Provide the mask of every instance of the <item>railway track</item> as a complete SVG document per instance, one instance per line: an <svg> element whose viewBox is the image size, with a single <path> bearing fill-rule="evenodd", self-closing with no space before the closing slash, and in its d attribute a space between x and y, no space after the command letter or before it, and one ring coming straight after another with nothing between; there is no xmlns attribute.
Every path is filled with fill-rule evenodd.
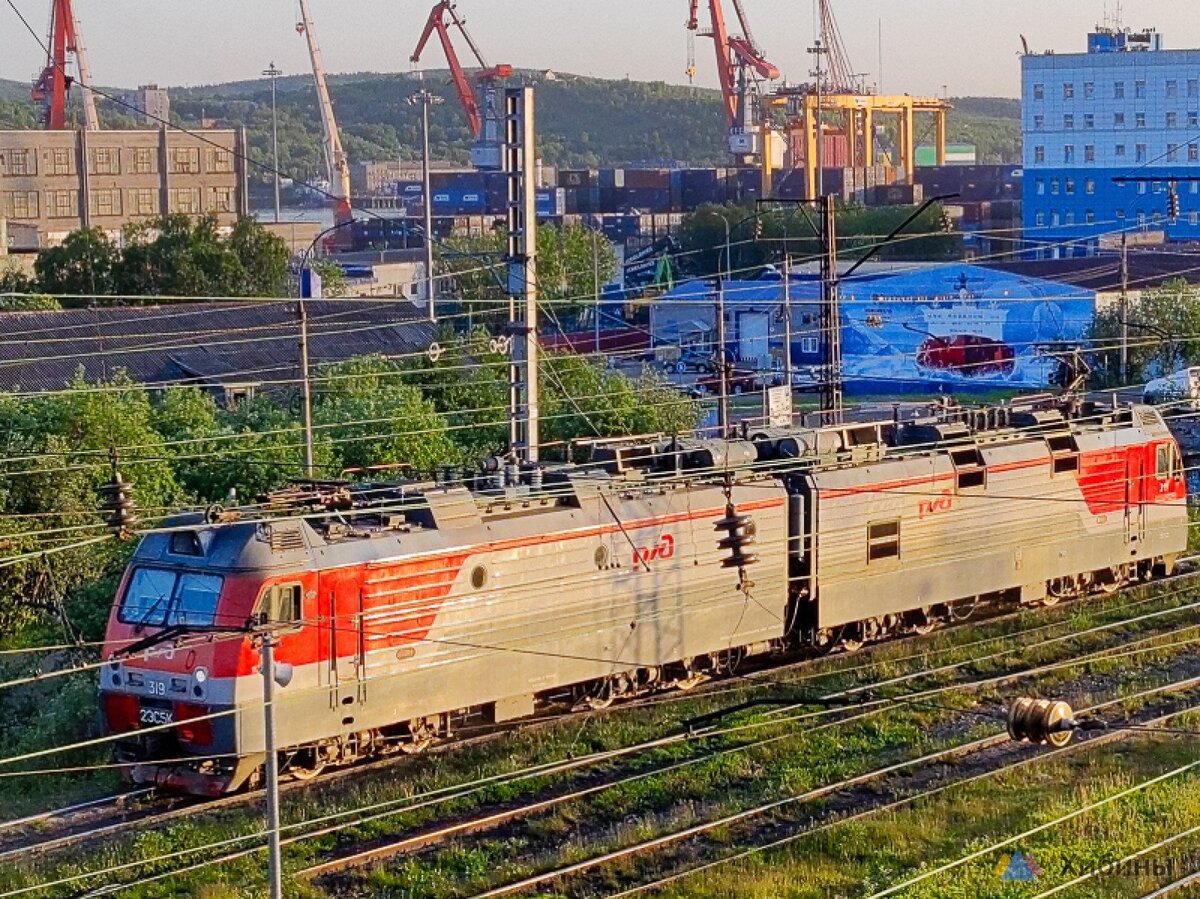
<svg viewBox="0 0 1200 899"><path fill-rule="evenodd" d="M654 777L664 776L718 757L760 748L782 741L796 739L796 733L786 733L749 743L698 755L689 759L624 776L606 777L583 788L559 793L525 804L499 809L331 859L306 868L298 876L313 878L368 864L397 855L405 855L467 835L482 833L554 808L574 803L612 788L626 786ZM872 700L864 704L781 718L772 723L776 726L800 720L806 721L805 735L867 719L901 705L920 706L947 694L997 687L1106 659L1128 657L1151 649L1131 649L1128 644L1086 654L1071 660L1052 663L1021 671L919 691L896 698ZM743 726L726 729L714 728L700 733L680 735L679 740L704 740L749 728ZM1156 635L1136 641L1132 645L1152 642L1172 633L1192 632L1194 638L1181 643L1200 642L1199 627L1190 625L1165 635ZM814 699L821 701L833 700L844 694L831 693ZM297 837L293 841L327 833L327 829ZM826 723L812 725L817 718L830 718ZM964 715L979 714L966 709ZM825 794L818 791L811 799Z"/></svg>
<svg viewBox="0 0 1200 899"><path fill-rule="evenodd" d="M149 828L170 823L202 811L206 813L250 804L261 799L261 790L211 800L155 799L146 791L133 791L0 824L0 863L66 849L136 827ZM529 722L437 745L429 751L438 754L485 744L519 730L546 726L586 715L601 715L618 709L627 711L767 686L796 671L811 666L815 660L808 658L707 683L688 693L655 696L623 703L603 712L546 715ZM941 665L929 666L881 681L828 694L827 699L850 696L956 670L1045 646L1049 646L1200 607L1200 603L1187 603L1158 610L1050 638ZM683 739L682 734L569 761L527 776L562 774L634 755ZM801 675L797 682L858 672L884 664L897 664L963 649L960 645L894 659L867 661L850 667ZM391 757L328 773L318 782L327 784L338 779L385 770L405 761L406 757ZM977 640L967 647L1015 639L1057 627L1070 626L1066 619ZM463 824L464 830L447 832L442 841L455 834L495 828L522 815L507 811L476 825ZM962 627L999 624L1022 615L1021 609L967 622L936 632L942 635ZM1153 588L1188 583L1200 573L1190 570L1146 586ZM1137 601L1135 608L1179 595L1178 590ZM285 793L305 789L311 783L296 781L281 785ZM1084 598L1060 609L1086 607L1090 600L1112 599L1108 596ZM895 640L869 646L859 657L899 642ZM847 713L827 710L814 717L850 718ZM439 840L416 841L403 852L434 844ZM378 817L392 816L412 809L407 807L385 810ZM553 800L556 805L569 801L569 796ZM462 795L451 790L442 792L451 797ZM789 709L783 708L776 717L782 718ZM593 790L608 788L602 784L594 784ZM832 662L851 656L828 657ZM337 827L321 829L320 833L335 831ZM521 771L507 777L520 779ZM431 802L446 800L434 797Z"/></svg>

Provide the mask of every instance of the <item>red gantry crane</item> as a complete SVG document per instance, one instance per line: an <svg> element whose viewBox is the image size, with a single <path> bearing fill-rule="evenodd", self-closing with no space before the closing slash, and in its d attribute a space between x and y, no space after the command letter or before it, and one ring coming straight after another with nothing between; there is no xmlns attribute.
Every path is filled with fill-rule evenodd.
<svg viewBox="0 0 1200 899"><path fill-rule="evenodd" d="M411 59L414 64L419 63L422 54L433 34L437 34L447 61L454 86L476 143L472 150L472 161L477 169L499 169L501 165L501 119L498 101L499 83L513 74L513 66L505 64L489 66L466 27L466 21L457 14L453 0L441 0L432 9L421 37ZM463 67L451 39L450 27L456 28L463 35L480 69L469 77ZM472 79L479 86L483 99L482 110L471 83Z"/></svg>
<svg viewBox="0 0 1200 899"><path fill-rule="evenodd" d="M83 86L82 100L85 129L89 131L99 130L99 121L90 87L92 83L85 49L83 45L71 0L52 0L51 15L47 44L47 63L35 82L31 94L33 101L43 104L43 123L45 128L55 130L66 129L66 108L69 89L76 79L70 75L67 66L68 54L74 55L79 84Z"/></svg>
<svg viewBox="0 0 1200 899"><path fill-rule="evenodd" d="M729 125L729 150L742 162L749 162L760 153L757 125L759 86L758 79L773 80L780 78L780 69L766 59L756 43L750 30L742 0L733 0L742 35L731 35L726 24L721 0L708 0L711 25L710 30L700 33L699 14L700 0L689 0L689 17L686 24L688 31L712 38L715 50L718 76ZM689 76L693 64L689 59Z"/></svg>
<svg viewBox="0 0 1200 899"><path fill-rule="evenodd" d="M329 189L335 216L335 225L352 219L349 162L343 148L331 101L321 54L316 38L312 20L306 0L299 0L301 18L296 27L298 32L306 37L310 56L323 131L323 146L328 171Z"/></svg>

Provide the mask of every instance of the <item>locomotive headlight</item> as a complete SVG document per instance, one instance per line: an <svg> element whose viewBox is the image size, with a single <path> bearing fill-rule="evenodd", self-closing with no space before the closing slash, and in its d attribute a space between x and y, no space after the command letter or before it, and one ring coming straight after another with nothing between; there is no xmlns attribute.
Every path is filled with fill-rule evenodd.
<svg viewBox="0 0 1200 899"><path fill-rule="evenodd" d="M207 669L203 667L197 667L193 673L194 678L197 684L202 685L208 680L209 675Z"/></svg>

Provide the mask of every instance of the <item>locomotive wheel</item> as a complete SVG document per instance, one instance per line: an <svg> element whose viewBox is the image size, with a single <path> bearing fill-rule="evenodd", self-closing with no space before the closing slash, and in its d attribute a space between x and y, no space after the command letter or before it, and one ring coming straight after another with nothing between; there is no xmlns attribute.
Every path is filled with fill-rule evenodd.
<svg viewBox="0 0 1200 899"><path fill-rule="evenodd" d="M1122 585L1126 579L1124 571L1119 566L1115 566L1105 571L1099 573L1095 580L1101 591L1106 594L1111 594L1116 592Z"/></svg>
<svg viewBox="0 0 1200 899"><path fill-rule="evenodd" d="M947 604L949 616L954 622L963 622L971 618L979 607L979 597L973 597L969 600L962 600Z"/></svg>
<svg viewBox="0 0 1200 899"><path fill-rule="evenodd" d="M408 726L411 738L408 742L399 743L399 750L405 754L414 755L422 753L433 743L436 736L436 719L426 717L408 721Z"/></svg>
<svg viewBox="0 0 1200 899"><path fill-rule="evenodd" d="M286 762L285 770L297 780L302 781L312 780L322 773L326 766L326 760L320 758L318 749L314 748L310 750L302 750L291 755Z"/></svg>
<svg viewBox="0 0 1200 899"><path fill-rule="evenodd" d="M839 644L843 651L851 653L857 652L862 649L865 644L862 623L860 622L847 625L843 630Z"/></svg>
<svg viewBox="0 0 1200 899"><path fill-rule="evenodd" d="M936 628L937 623L932 613L932 607L926 606L918 610L908 613L906 617L909 626L913 632L919 635L926 635L932 632Z"/></svg>
<svg viewBox="0 0 1200 899"><path fill-rule="evenodd" d="M839 632L831 628L821 628L814 631L811 643L813 648L822 655L827 654L833 650L838 644Z"/></svg>

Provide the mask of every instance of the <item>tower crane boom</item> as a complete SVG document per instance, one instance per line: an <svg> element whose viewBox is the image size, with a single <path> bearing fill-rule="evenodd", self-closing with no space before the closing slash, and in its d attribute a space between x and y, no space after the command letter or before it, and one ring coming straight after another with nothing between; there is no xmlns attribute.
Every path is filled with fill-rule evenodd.
<svg viewBox="0 0 1200 899"><path fill-rule="evenodd" d="M299 0L301 19L296 29L306 37L313 73L318 104L323 130L323 144L336 223L347 221L351 219L349 163L343 148L333 109L322 59L307 1Z"/></svg>
<svg viewBox="0 0 1200 899"><path fill-rule="evenodd" d="M53 0L47 46L47 63L32 87L32 100L43 104L43 124L47 129L60 130L66 128L66 107L69 90L75 79L67 71L67 55L74 54L79 82L83 86L82 101L85 130L98 131L100 126L93 95L90 89L92 82L86 54L71 0Z"/></svg>
<svg viewBox="0 0 1200 899"><path fill-rule="evenodd" d="M461 104L467 117L472 136L478 139L483 127L482 118L477 101L469 80L453 45L445 18L446 12L452 12L453 4L447 0L443 0L434 6L429 16L424 30L416 48L411 57L411 63L419 63L422 54L431 36L437 34L448 63L452 81Z"/></svg>

